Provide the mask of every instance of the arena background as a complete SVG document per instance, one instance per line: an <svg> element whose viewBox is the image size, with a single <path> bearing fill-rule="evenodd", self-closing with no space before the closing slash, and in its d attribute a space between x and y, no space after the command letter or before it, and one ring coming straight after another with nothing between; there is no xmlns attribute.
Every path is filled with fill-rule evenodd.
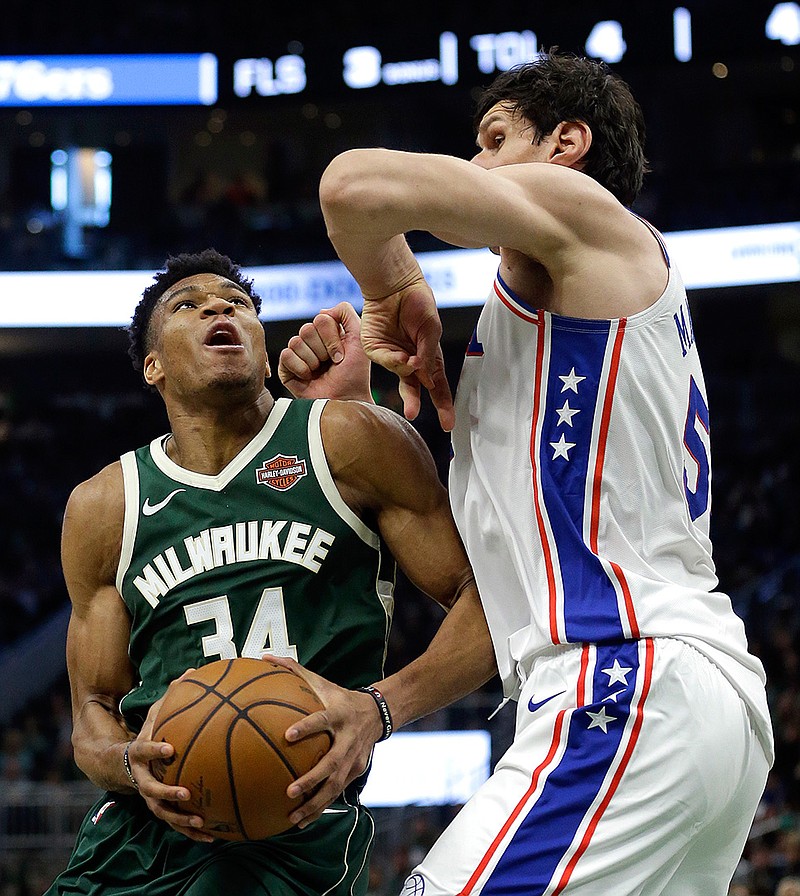
<svg viewBox="0 0 800 896"><path fill-rule="evenodd" d="M473 92L501 70L548 46L604 57L630 82L645 111L651 172L635 209L666 234L702 239L696 232L728 228L716 283L689 290L696 333L708 383L714 442L712 525L720 584L745 620L751 644L767 668L779 756L731 892L772 896L785 876L800 875L800 606L800 413L800 4L765 2L601 2L568 4L370 3L254 4L142 0L131 8L89 0L78 6L6 1L0 26L0 790L0 896L40 894L66 859L76 827L94 793L72 763L63 635L68 605L59 567L58 544L63 507L74 484L166 428L160 402L141 387L125 356L124 323L139 295L112 296L127 310L120 321L88 326L73 276L128 271L149 278L169 254L212 245L258 271L291 264L298 283L323 270L318 305L348 294L326 239L315 192L322 169L339 150L370 145L471 156ZM207 54L195 101L156 106L146 96L170 78L144 79L143 94L114 106L86 73L98 60L48 60L45 56ZM447 795L440 804L375 807L378 831L371 892L396 893L406 872L458 808ZM489 731L492 762L509 742L514 716L510 707L488 720L500 699L496 681L474 696L413 727L415 731ZM391 669L422 651L440 619L433 604L401 581L389 658ZM457 289L444 312L448 372L455 384L467 338L478 314L478 298ZM272 360L308 313L288 292L266 321ZM418 424L445 477L449 445L426 404ZM397 408L393 382L378 370L373 385L378 401ZM429 236L410 234L413 247L430 253L446 248ZM69 187L69 173L90 165L91 187ZM777 224L786 228L743 232L737 228ZM698 241L702 263L715 260Z"/></svg>

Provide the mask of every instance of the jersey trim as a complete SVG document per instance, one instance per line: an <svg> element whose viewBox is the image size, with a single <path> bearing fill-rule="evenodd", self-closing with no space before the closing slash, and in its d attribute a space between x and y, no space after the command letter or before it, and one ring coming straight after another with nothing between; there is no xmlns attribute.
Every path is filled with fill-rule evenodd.
<svg viewBox="0 0 800 896"><path fill-rule="evenodd" d="M183 468L170 459L165 450L162 437L155 438L149 445L152 459L158 469L168 477L179 483L211 491L221 491L248 465L271 438L289 407L291 400L287 398L279 398L275 402L261 430L231 461L219 474L213 475L203 474Z"/></svg>
<svg viewBox="0 0 800 896"><path fill-rule="evenodd" d="M336 485L328 465L321 434L321 418L327 399L314 401L308 419L308 438L311 460L319 485L332 508L340 517L366 544L375 549L380 549L380 537L364 523L344 501Z"/></svg>
<svg viewBox="0 0 800 896"><path fill-rule="evenodd" d="M122 588L125 575L129 568L133 554L138 524L139 508L139 479L135 453L127 452L120 459L123 476L124 500L124 517L121 549L115 584L118 592L122 595Z"/></svg>

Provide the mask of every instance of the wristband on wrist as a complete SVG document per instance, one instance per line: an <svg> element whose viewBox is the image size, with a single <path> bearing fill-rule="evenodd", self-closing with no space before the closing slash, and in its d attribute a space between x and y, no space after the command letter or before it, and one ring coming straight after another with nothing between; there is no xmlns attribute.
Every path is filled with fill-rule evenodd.
<svg viewBox="0 0 800 896"><path fill-rule="evenodd" d="M377 705L383 727L383 731L382 735L377 742L382 742L389 738L393 731L393 723L390 710L387 702L381 692L372 685L358 688L356 690L369 694L373 699Z"/></svg>
<svg viewBox="0 0 800 896"><path fill-rule="evenodd" d="M123 762L126 774L131 784L138 792L139 786L133 776L129 756L129 748L132 742L133 741L126 743L123 755Z"/></svg>

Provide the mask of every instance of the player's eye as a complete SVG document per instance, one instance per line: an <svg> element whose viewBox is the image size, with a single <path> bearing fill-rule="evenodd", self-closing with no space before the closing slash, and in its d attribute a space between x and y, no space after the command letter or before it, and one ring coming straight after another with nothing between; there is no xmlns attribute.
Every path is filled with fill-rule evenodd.
<svg viewBox="0 0 800 896"><path fill-rule="evenodd" d="M185 299L179 301L173 306L173 310L177 311L187 307L190 308L195 308L196 304L193 300Z"/></svg>

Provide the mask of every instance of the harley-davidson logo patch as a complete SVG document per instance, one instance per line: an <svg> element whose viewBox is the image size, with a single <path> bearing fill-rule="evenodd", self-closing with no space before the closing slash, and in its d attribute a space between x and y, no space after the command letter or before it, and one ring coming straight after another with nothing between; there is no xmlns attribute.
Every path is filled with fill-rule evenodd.
<svg viewBox="0 0 800 896"><path fill-rule="evenodd" d="M286 491L293 487L298 481L307 475L307 468L306 461L295 456L288 456L280 454L269 460L265 461L261 468L256 469L256 479L259 484L263 484L277 491Z"/></svg>

